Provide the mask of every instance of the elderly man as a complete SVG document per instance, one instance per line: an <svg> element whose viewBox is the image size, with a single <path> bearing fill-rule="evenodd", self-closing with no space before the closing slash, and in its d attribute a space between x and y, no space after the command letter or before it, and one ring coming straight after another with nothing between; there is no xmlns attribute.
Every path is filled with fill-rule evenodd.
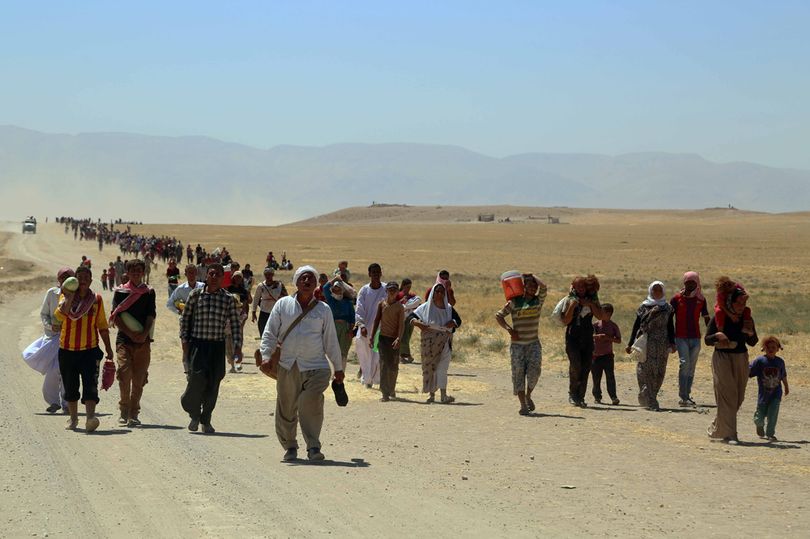
<svg viewBox="0 0 810 539"><path fill-rule="evenodd" d="M239 315L234 297L221 287L225 271L220 263L209 265L205 287L193 290L189 296L182 315L180 326L180 337L183 344L183 351L189 362L187 387L181 398L181 404L191 419L187 429L197 431L201 423L204 434L216 432L211 423L212 413L216 404L220 384L225 375L225 325L229 324L233 335L235 351L241 356L242 345Z"/></svg>
<svg viewBox="0 0 810 539"><path fill-rule="evenodd" d="M314 297L319 273L310 266L303 266L296 271L293 278L297 291L294 295L281 298L275 303L262 337L261 352L264 368L271 364L271 357L277 346L281 347L278 369L275 420L276 432L280 443L285 450L283 461L288 462L297 459L296 429L299 422L307 447L307 458L312 461L321 461L325 458L321 450L320 434L323 422L324 393L331 379L330 364L335 367L334 380L342 384L344 377L340 347L338 342L331 310L325 303L317 301Z"/></svg>

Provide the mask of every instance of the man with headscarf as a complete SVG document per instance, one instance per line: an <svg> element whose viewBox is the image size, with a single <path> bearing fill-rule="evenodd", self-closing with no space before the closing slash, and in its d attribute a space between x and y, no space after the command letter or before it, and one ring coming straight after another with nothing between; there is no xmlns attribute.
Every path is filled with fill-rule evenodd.
<svg viewBox="0 0 810 539"><path fill-rule="evenodd" d="M358 293L356 307L356 323L358 330L355 349L361 369L361 382L369 388L380 381L379 360L379 354L371 345L375 339L371 331L380 302L386 298L386 289L381 280L382 274L381 266L377 263L373 263L367 268L370 282L364 285Z"/></svg>
<svg viewBox="0 0 810 539"><path fill-rule="evenodd" d="M334 380L339 384L343 382L344 375L340 349L331 310L325 303L317 301L314 297L319 273L312 266L302 266L295 272L293 280L297 290L294 295L280 298L274 305L264 331L260 350L264 367L268 366L276 348L280 346L280 357L278 365L275 426L278 439L285 451L283 459L286 463L297 459L297 426L299 422L307 448L308 461L322 461L325 457L321 450L320 435L323 423L324 392L329 385L331 376L330 365L334 368Z"/></svg>
<svg viewBox="0 0 810 539"><path fill-rule="evenodd" d="M701 347L701 334L699 322L702 317L706 326L710 319L707 307L707 302L702 292L699 274L691 270L683 275L683 288L673 296L670 302L674 310L675 328L675 343L679 357L679 406L696 406L695 402L691 397L691 391L696 365Z"/></svg>
<svg viewBox="0 0 810 539"><path fill-rule="evenodd" d="M113 297L110 321L118 330L116 341L116 350L118 362L117 376L120 392L119 410L120 410L119 424L132 428L141 425L139 418L141 396L148 379L148 370L151 360L151 334L156 315L156 295L154 290L142 281L145 269L144 261L137 259L127 261L127 282L116 289ZM138 323L134 326L127 322L133 319ZM128 313L129 317L123 317L124 313Z"/></svg>
<svg viewBox="0 0 810 539"><path fill-rule="evenodd" d="M57 280L59 285L49 289L44 297L40 312L40 317L43 325L44 335L31 344L23 353L24 359L31 367L45 375L42 388L43 398L49 406L45 409L49 413L54 413L60 409L67 413L67 404L63 396L62 379L59 369L58 354L61 329L61 323L54 314L58 306L61 293L61 284L69 277L75 276L72 268L64 267L57 272Z"/></svg>

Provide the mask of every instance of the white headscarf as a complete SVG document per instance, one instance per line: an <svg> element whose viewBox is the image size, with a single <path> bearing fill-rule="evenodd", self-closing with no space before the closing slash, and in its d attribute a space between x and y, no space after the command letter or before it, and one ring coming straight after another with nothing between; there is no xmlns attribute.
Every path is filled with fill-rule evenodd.
<svg viewBox="0 0 810 539"><path fill-rule="evenodd" d="M293 284L296 284L301 275L305 273L310 273L314 276L317 282L319 274L315 268L309 265L305 265L300 267L295 271L293 279Z"/></svg>
<svg viewBox="0 0 810 539"><path fill-rule="evenodd" d="M648 295L646 299L641 304L648 307L659 306L666 304L667 302L665 292L660 299L654 299L652 293L653 295L653 288L656 286L660 286L664 292L665 290L665 286L663 282L659 281L654 281L649 285L648 290Z"/></svg>
<svg viewBox="0 0 810 539"><path fill-rule="evenodd" d="M438 282L432 287L429 295L427 301L417 308L414 313L423 323L432 325L443 326L452 319L452 308L449 304L447 297L446 287L445 289L444 302L444 308L436 307L433 302L434 292L437 286L445 287Z"/></svg>

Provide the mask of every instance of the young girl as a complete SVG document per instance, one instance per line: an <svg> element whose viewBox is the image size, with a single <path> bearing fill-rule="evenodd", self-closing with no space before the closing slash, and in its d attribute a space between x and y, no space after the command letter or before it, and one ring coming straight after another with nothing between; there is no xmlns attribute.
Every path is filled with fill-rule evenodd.
<svg viewBox="0 0 810 539"><path fill-rule="evenodd" d="M716 294L715 315L715 319L718 331L723 331L724 324L727 317L736 322L742 315L743 321L743 333L749 335L753 335L753 322L750 308L746 307L742 313L735 313L731 307L731 298L734 291L738 290L747 296L747 293L741 284L732 280L727 276L721 276L715 281Z"/></svg>
<svg viewBox="0 0 810 539"><path fill-rule="evenodd" d="M784 396L789 395L789 390L784 359L776 355L778 351L783 349L779 340L774 336L768 336L762 342L762 350L765 354L756 358L751 364L749 370L749 377L757 377L759 391L756 411L753 418L759 438L766 438L770 441L776 441L775 430L782 397L782 385L784 385Z"/></svg>

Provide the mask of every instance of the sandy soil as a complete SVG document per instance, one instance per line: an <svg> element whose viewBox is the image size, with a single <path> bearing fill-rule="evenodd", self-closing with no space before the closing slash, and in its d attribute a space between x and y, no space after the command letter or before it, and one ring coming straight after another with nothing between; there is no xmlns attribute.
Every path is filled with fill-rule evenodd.
<svg viewBox="0 0 810 539"><path fill-rule="evenodd" d="M219 432L210 436L189 433L178 401L184 382L176 339L176 318L160 310L149 383L144 394L141 428L130 430L116 426L117 386L101 396L102 427L94 435L63 430L64 416L47 414L40 394L41 376L23 364L19 351L39 334L38 308L55 268L76 262L92 245L75 242L53 227L42 227L38 235L20 236L14 224L1 256L18 261L13 282L0 288L0 359L7 383L0 385L0 400L6 404L0 417L0 473L3 477L0 510L3 536L227 537L368 536L556 536L772 536L805 537L810 526L809 495L810 460L806 393L798 391L783 402L778 432L787 434L784 441L768 445L755 438L751 422L756 386L750 386L740 417L743 446L731 447L708 442L705 433L713 408L649 413L632 405L635 382L630 367L618 372L619 391L626 404L575 409L564 403L568 382L562 364L546 365L535 398L539 411L531 418L518 417L505 358L493 357L489 367L453 364L450 390L459 400L454 406L426 405L415 391L419 366L403 366L400 394L408 400L383 404L355 381L349 382L350 406L339 409L327 392L323 464L282 464L273 426L274 387L253 368L225 378L213 422ZM672 366L661 401L671 406L677 400ZM698 402L711 403L711 385L704 378L695 383ZM158 301L165 300L165 290L158 286Z"/></svg>

